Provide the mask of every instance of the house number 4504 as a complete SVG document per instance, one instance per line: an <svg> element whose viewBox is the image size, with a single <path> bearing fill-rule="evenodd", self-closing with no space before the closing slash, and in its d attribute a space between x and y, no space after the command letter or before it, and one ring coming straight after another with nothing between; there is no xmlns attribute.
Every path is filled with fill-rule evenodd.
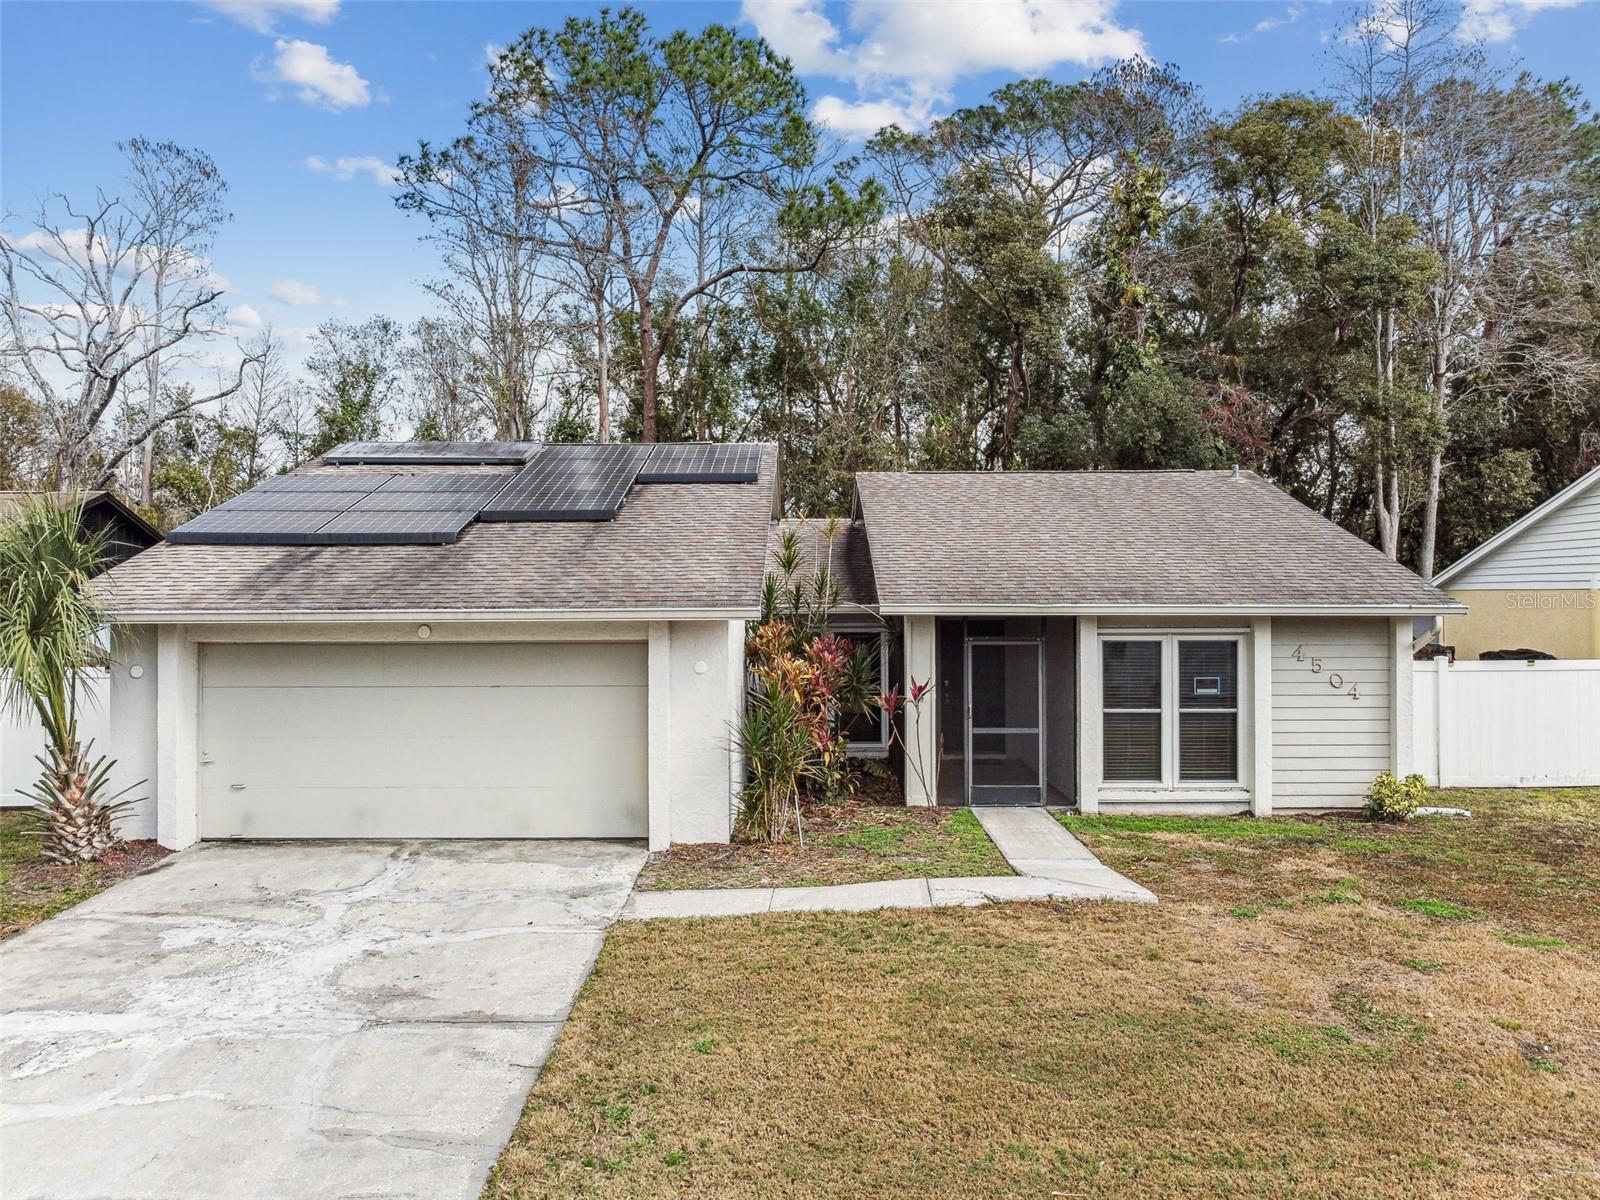
<svg viewBox="0 0 1600 1200"><path fill-rule="evenodd" d="M1346 690L1346 682L1341 673L1335 671L1328 674L1328 681L1333 690L1343 690L1353 700L1360 700L1359 683L1351 683ZM1321 657L1306 655L1303 644L1296 646L1292 654L1293 659L1300 662L1309 662L1313 674L1320 674L1324 671Z"/></svg>

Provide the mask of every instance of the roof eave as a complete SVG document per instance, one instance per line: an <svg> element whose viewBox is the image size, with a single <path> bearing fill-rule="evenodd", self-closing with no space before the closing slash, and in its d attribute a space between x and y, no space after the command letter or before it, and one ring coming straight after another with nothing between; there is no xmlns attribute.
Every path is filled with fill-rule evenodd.
<svg viewBox="0 0 1600 1200"><path fill-rule="evenodd" d="M160 610L111 607L111 616L121 625L208 624L319 624L432 622L437 623L643 621L664 620L753 620L759 616L759 604L734 607L578 608L492 609L422 609Z"/></svg>
<svg viewBox="0 0 1600 1200"><path fill-rule="evenodd" d="M1462 557L1431 579L1433 586L1442 587L1469 567L1480 561L1539 521L1559 510L1600 481L1600 466L1591 470Z"/></svg>
<svg viewBox="0 0 1600 1200"><path fill-rule="evenodd" d="M937 604L903 603L880 599L880 612L886 616L1207 616L1381 616L1400 617L1466 613L1467 607L1457 601L1428 604L1320 604L1313 605L1263 604L1122 604L1088 603L1075 604L981 603L942 602Z"/></svg>

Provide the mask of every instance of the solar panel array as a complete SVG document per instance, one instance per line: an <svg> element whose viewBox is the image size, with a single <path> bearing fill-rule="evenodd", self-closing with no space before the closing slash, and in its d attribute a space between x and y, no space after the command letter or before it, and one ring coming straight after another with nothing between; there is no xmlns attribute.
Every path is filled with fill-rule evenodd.
<svg viewBox="0 0 1600 1200"><path fill-rule="evenodd" d="M539 448L539 443L490 441L470 442L390 442L368 441L346 443L324 454L323 461L336 465L521 465L527 463Z"/></svg>
<svg viewBox="0 0 1600 1200"><path fill-rule="evenodd" d="M483 521L568 521L607 520L615 516L652 448L638 444L611 443L548 448L509 482L478 515Z"/></svg>
<svg viewBox="0 0 1600 1200"><path fill-rule="evenodd" d="M167 539L176 543L309 545L439 544L452 542L470 522L604 521L615 518L634 484L741 483L758 479L760 446L699 443L656 445L612 443L546 446L519 470L477 468L413 472L337 469L278 476L173 530ZM529 454L538 448L529 443L351 443L338 453L377 456L346 459L351 462L443 466L485 463L495 452Z"/></svg>
<svg viewBox="0 0 1600 1200"><path fill-rule="evenodd" d="M636 478L639 483L677 483L754 482L758 477L760 446L748 444L684 443L657 445Z"/></svg>

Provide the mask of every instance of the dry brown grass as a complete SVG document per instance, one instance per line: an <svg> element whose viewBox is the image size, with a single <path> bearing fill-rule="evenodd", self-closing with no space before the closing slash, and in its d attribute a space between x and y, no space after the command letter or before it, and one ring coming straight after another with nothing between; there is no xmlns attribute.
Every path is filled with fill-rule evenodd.
<svg viewBox="0 0 1600 1200"><path fill-rule="evenodd" d="M1428 899L1413 885L1451 881L1433 867L1352 876L1341 854L1360 853L1283 837L1276 852L1255 846L1247 870L1215 859L1238 839L1153 830L1136 854L1170 886L1160 907L1018 905L916 913L790 915L624 926L614 929L485 1196L936 1197L1600 1197L1600 951L1589 942L1597 868L1593 842L1556 851L1562 868L1544 881L1561 899L1539 926L1522 891L1504 881L1474 891L1462 883L1431 898L1473 905L1472 919L1430 917L1378 898ZM1511 802L1480 828L1491 841L1537 816ZM1564 846L1573 812L1545 816ZM1343 824L1327 835L1347 839L1371 830Z"/></svg>
<svg viewBox="0 0 1600 1200"><path fill-rule="evenodd" d="M1010 875L1014 872L968 809L927 809L854 801L849 803L808 805L804 814L804 839L773 843L682 845L652 855L636 885L640 890L746 887L807 886L925 877Z"/></svg>

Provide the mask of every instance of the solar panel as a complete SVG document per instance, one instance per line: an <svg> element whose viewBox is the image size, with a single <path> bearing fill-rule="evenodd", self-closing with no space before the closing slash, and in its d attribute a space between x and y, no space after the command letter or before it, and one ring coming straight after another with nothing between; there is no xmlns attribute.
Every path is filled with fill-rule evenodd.
<svg viewBox="0 0 1600 1200"><path fill-rule="evenodd" d="M392 478L392 474L387 472L327 471L277 476L265 481L253 490L257 492L354 492L363 493L374 490Z"/></svg>
<svg viewBox="0 0 1600 1200"><path fill-rule="evenodd" d="M475 509L452 512L346 512L336 516L315 532L317 544L354 545L439 544L454 542L462 529L472 522L477 515Z"/></svg>
<svg viewBox="0 0 1600 1200"><path fill-rule="evenodd" d="M210 512L283 512L328 510L339 511L347 508L362 498L363 493L342 492L273 490L252 489L227 501Z"/></svg>
<svg viewBox="0 0 1600 1200"><path fill-rule="evenodd" d="M414 441L410 442L387 442L370 441L346 443L324 454L322 459L329 464L382 464L386 465L469 464L521 465L527 463L538 448L539 443L489 441L469 442Z"/></svg>
<svg viewBox="0 0 1600 1200"><path fill-rule="evenodd" d="M494 488L487 492L470 493L456 492L396 492L380 491L360 498L345 510L351 512L433 512L471 511L475 514L493 496Z"/></svg>
<svg viewBox="0 0 1600 1200"><path fill-rule="evenodd" d="M563 445L546 447L531 464L518 473L479 513L480 521L541 521L606 520L614 518L652 447L643 445L610 443L601 445Z"/></svg>
<svg viewBox="0 0 1600 1200"><path fill-rule="evenodd" d="M636 478L639 483L755 482L758 477L761 446L746 444L684 443L657 445Z"/></svg>
<svg viewBox="0 0 1600 1200"><path fill-rule="evenodd" d="M466 472L440 472L421 474L396 474L379 490L385 494L403 492L441 492L484 493L490 496L518 473L512 471L496 470L481 470Z"/></svg>
<svg viewBox="0 0 1600 1200"><path fill-rule="evenodd" d="M317 544L316 532L339 514L337 510L273 512L253 511L229 511L214 509L171 531L166 539L173 543L285 545Z"/></svg>

